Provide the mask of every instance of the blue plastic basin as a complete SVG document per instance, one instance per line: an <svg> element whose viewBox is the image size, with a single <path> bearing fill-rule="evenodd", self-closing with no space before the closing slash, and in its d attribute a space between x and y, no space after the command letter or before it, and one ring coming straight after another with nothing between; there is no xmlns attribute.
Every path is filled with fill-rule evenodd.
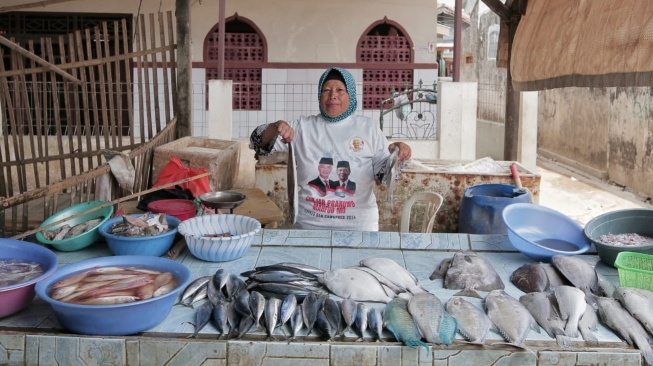
<svg viewBox="0 0 653 366"><path fill-rule="evenodd" d="M528 203L532 202L532 195L528 190L511 185L499 184L482 184L466 188L459 212L459 232L462 233L492 235L490 234L506 235L506 229L501 216L503 209L510 204L519 203Z"/></svg>

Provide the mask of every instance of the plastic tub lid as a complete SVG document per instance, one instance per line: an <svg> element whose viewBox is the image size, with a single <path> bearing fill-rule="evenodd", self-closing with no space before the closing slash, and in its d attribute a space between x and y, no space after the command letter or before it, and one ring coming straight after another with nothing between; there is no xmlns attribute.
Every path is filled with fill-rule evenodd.
<svg viewBox="0 0 653 366"><path fill-rule="evenodd" d="M169 214L182 213L195 212L197 207L194 201L183 199L166 199L162 200L153 201L148 204L148 209L155 213L164 213Z"/></svg>

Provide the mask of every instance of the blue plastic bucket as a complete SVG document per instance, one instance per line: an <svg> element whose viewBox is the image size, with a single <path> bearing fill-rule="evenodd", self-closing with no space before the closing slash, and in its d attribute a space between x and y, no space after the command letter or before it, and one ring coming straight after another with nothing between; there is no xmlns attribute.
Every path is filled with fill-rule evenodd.
<svg viewBox="0 0 653 366"><path fill-rule="evenodd" d="M480 234L488 234L507 235L507 230L502 219L502 212L505 207L513 203L532 203L532 194L526 189L504 184L483 184L470 187L465 190L460 209L459 216L459 233Z"/></svg>

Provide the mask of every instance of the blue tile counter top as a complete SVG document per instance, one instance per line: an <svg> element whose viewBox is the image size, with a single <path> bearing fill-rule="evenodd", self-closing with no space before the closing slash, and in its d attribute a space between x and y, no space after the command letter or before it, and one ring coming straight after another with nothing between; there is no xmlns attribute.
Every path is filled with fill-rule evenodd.
<svg viewBox="0 0 653 366"><path fill-rule="evenodd" d="M444 366L469 365L621 365L642 365L640 351L629 346L603 325L595 333L602 347L586 348L582 338L574 339L574 348L562 349L543 330L530 332L526 344L534 353L510 346L496 344L505 340L491 329L484 347L469 344L458 334L452 346L434 345L428 349L403 347L389 332L384 331L384 342L372 342L371 332L367 341L357 342L355 333L347 333L345 338L328 342L321 339L317 330L307 337L304 332L295 342L288 342L281 331L275 331L276 341L266 341L265 330L251 331L239 340L218 339L219 331L210 323L204 327L197 338L187 338L194 330L196 308L177 305L163 323L138 335L119 337L101 337L69 334L59 325L48 304L37 297L27 308L11 316L0 319L0 365L274 365L421 365ZM442 280L430 281L429 277L442 260L461 250L473 250L489 260L502 278L509 294L518 299L523 293L509 281L511 273L530 259L513 249L506 236L492 236L457 234L401 234L392 232L313 231L264 229L255 238L251 249L239 260L221 263L204 262L195 258L186 249L176 260L190 268L194 278L214 274L219 267L237 275L258 266L282 262L298 262L325 269L341 268L357 265L361 259L378 256L392 259L412 272L423 287L440 298L443 304L458 290L443 289ZM56 252L61 266L90 258L111 255L104 243L98 243L78 252ZM617 271L598 262L596 270L618 284ZM599 257L593 252L581 257L594 265ZM481 308L482 299L465 298ZM371 307L384 308L385 304L367 303Z"/></svg>

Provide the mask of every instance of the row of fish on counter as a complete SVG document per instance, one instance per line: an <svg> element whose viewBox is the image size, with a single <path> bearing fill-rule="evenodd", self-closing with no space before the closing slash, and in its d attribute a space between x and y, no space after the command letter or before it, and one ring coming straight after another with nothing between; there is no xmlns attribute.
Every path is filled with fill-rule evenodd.
<svg viewBox="0 0 653 366"><path fill-rule="evenodd" d="M458 332L471 343L483 345L490 329L497 331L512 345L526 349L524 342L531 329L539 332L540 327L563 348L573 347L572 339L582 335L586 345L598 345L598 340L591 330L596 330L599 318L627 342L635 345L643 351L646 361L652 365L653 353L648 343L651 339L653 319L648 318L653 306L653 293L635 288L616 287L582 258L567 256L554 256L551 263L527 263L513 272L510 281L526 294L516 299L504 291L504 283L489 261L472 251L461 251L442 261L431 276L431 280L442 279L444 288L460 290L444 304L420 285L414 275L391 259L378 257L361 260L359 266L327 270L296 263L280 263L259 267L236 276L221 268L212 276L199 277L183 291L180 303L191 306L201 300L208 299L197 309L194 336L210 321L226 338L241 337L253 329L265 329L270 338L274 338L289 325L289 335L293 340L304 327L309 336L315 327L328 341L353 330L361 341L368 329L378 341L384 328L390 331L396 339L409 346L427 346L425 342L436 344L451 344ZM463 297L482 298L477 291L487 292L482 309ZM383 309L365 303L385 303ZM341 297L341 301L332 300L329 293Z"/></svg>

